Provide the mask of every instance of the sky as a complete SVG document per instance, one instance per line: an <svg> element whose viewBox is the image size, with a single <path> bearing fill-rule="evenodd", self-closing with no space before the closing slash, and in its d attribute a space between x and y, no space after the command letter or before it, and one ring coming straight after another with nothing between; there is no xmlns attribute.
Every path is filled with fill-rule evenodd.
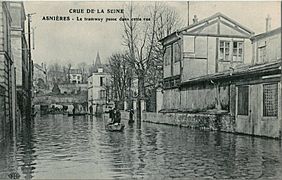
<svg viewBox="0 0 282 180"><path fill-rule="evenodd" d="M65 64L69 63L76 64L83 62L91 65L96 58L97 52L99 52L102 64L107 62L108 57L113 53L121 51L126 48L122 44L123 23L119 21L115 22L95 22L77 21L76 17L118 17L122 17L122 13L111 14L103 13L97 14L97 11L91 14L87 13L69 13L70 9L95 9L102 9L105 11L108 9L124 9L125 2L116 2L95 1L91 2L73 1L51 1L25 1L24 4L26 13L37 13L32 16L31 26L35 29L34 38L34 42L35 48L32 52L32 58L34 62L40 64L43 62L48 64L53 63ZM273 29L281 26L281 5L279 1L212 1L207 2L199 1L191 1L189 7L190 13L190 24L192 21L193 15L197 15L199 20L206 18L218 12L222 13L234 20L247 27L257 34L265 32L265 18L270 14L272 30ZM176 10L183 22L187 22L187 1L166 1L165 3L170 7ZM51 21L41 20L46 16L69 16L75 20L69 21ZM141 5L146 5L152 2L135 2Z"/></svg>

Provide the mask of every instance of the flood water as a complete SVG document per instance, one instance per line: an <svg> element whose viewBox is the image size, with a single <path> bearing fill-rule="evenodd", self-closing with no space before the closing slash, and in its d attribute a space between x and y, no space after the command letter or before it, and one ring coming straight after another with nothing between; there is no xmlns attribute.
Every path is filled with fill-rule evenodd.
<svg viewBox="0 0 282 180"><path fill-rule="evenodd" d="M21 179L56 179L60 178L69 179L89 179L140 178L155 179L172 178L176 177L193 179L197 178L216 179L253 179L257 178L264 179L272 178L277 179L282 178L282 150L280 141L232 134L188 129L171 126L148 123L142 123L141 129L137 129L135 124L131 127L126 124L124 132L106 132L105 125L107 119L91 117L70 117L63 115L46 115L35 119L30 128L23 128L16 138L0 142L0 179L7 179L10 172L18 172Z"/></svg>

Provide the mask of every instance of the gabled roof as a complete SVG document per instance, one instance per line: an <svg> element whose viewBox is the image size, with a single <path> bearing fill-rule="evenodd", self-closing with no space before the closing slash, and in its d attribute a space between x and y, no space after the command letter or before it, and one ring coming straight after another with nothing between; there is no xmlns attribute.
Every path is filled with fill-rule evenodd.
<svg viewBox="0 0 282 180"><path fill-rule="evenodd" d="M219 12L211 16L201 20L197 22L179 30L165 37L160 40L161 42L170 37L179 33L181 33L185 34L185 33L195 29L198 27L200 27L206 24L208 25L212 20L217 20L222 19L230 23L235 27L233 28L239 29L249 36L250 36L255 33L248 28L240 24L234 20ZM193 33L196 35L197 35L197 33Z"/></svg>

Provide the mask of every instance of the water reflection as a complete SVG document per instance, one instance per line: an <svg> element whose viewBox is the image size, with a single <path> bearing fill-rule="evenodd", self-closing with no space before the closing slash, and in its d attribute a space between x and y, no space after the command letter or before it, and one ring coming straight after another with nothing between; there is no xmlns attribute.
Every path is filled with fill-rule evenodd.
<svg viewBox="0 0 282 180"><path fill-rule="evenodd" d="M187 178L227 179L258 178L264 179L269 178L280 178L282 170L282 154L280 141L215 132L193 130L184 128L144 123L137 129L135 125L126 127L124 132L107 132L104 127L107 119L88 116L82 117L69 117L62 115L41 116L23 126L19 135L10 138L0 143L0 179L7 179L10 172L18 172L22 179L57 178L142 178L157 179L170 177Z"/></svg>

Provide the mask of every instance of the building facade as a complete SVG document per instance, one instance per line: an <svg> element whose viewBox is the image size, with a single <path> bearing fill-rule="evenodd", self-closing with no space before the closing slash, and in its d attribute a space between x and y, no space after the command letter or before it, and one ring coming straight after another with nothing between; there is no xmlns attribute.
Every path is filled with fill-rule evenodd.
<svg viewBox="0 0 282 180"><path fill-rule="evenodd" d="M82 83L82 72L78 69L71 69L69 75L70 79L70 83L78 84Z"/></svg>
<svg viewBox="0 0 282 180"><path fill-rule="evenodd" d="M14 63L16 74L15 81L16 79L16 90L17 104L16 108L19 112L21 117L25 118L26 114L23 112L27 112L29 98L29 93L31 86L29 86L30 81L29 80L31 77L29 72L32 71L28 57L28 47L27 42L25 36L26 32L25 27L26 16L24 7L23 2L9 2L10 8L10 12L12 20L11 25L11 44Z"/></svg>
<svg viewBox="0 0 282 180"><path fill-rule="evenodd" d="M237 131L244 133L263 136L267 136L281 138L282 128L282 114L281 108L282 104L281 87L281 27L274 30L251 37L253 48L253 65L248 69L258 69L254 75L248 71L244 77L245 80L240 82L235 83L236 101L236 111L235 111L237 127Z"/></svg>
<svg viewBox="0 0 282 180"><path fill-rule="evenodd" d="M106 72L105 72L103 68L98 68L98 70L97 72L92 74L88 79L88 109L90 114L99 114L103 112L104 112L107 105L109 104L113 105L109 102L110 96L109 98L110 92L110 74Z"/></svg>
<svg viewBox="0 0 282 180"><path fill-rule="evenodd" d="M1 27L2 27L0 31L0 84L2 91L2 95L1 99L4 100L1 102L2 106L0 110L1 111L5 113L2 115L1 119L1 123L2 127L0 127L2 131L0 133L0 139L1 139L5 136L4 131L6 129L11 129L12 127L12 87L13 79L12 81L13 76L12 72L13 66L13 62L11 50L11 22L12 22L9 3L5 2L1 2L0 5L0 19Z"/></svg>
<svg viewBox="0 0 282 180"><path fill-rule="evenodd" d="M254 36L253 32L231 19L219 13L215 15L191 25L183 30L175 33L163 39L162 41L166 50L164 61L164 81L163 112L175 112L192 114L199 113L204 117L208 117L212 114L219 118L214 122L218 131L223 127L227 127L228 131L232 132L277 138L281 138L282 127L281 110L282 99L281 96L281 28L258 35Z"/></svg>
<svg viewBox="0 0 282 180"><path fill-rule="evenodd" d="M181 83L185 82L197 77L213 74L234 68L241 65L245 62L251 62L251 53L250 55L251 44L250 38L253 33L252 31L221 13L217 13L217 14L197 22L185 28L166 37L161 40L165 49L164 62L164 92L163 109L200 109L205 107L207 103L211 106L215 106L215 101L211 99L209 100L201 101L201 99L197 98L195 93L203 93L203 95L215 93L202 90L200 92L192 87L179 89Z"/></svg>

